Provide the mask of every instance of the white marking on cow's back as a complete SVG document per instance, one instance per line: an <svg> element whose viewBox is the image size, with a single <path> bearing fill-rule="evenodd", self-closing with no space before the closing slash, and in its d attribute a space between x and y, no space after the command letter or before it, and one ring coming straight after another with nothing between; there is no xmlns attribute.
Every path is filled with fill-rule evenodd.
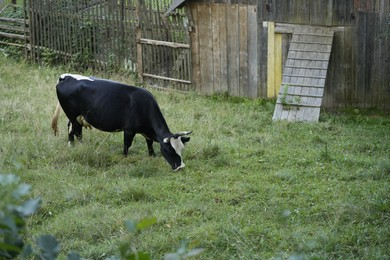
<svg viewBox="0 0 390 260"><path fill-rule="evenodd" d="M85 76L77 74L72 74L66 73L68 74L63 74L59 77L62 79L63 79L68 76L73 78L77 80L84 80L95 81L92 78Z"/></svg>

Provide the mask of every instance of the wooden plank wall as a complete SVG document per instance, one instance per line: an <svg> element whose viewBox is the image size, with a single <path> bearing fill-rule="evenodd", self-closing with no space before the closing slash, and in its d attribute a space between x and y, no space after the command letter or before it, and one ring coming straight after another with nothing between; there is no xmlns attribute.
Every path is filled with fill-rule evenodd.
<svg viewBox="0 0 390 260"><path fill-rule="evenodd" d="M258 29L256 5L238 4L210 3L193 3L189 2L189 8L191 11L191 16L195 29L190 34L192 45L193 82L197 89L206 94L219 93L228 93L229 95L250 97L255 98L259 96L258 84L259 80L258 53Z"/></svg>
<svg viewBox="0 0 390 260"><path fill-rule="evenodd" d="M381 109L390 110L390 34L389 22L390 0L332 0L324 1L294 0L290 1L280 0L268 1L264 0L259 4L262 8L258 8L263 21L273 21L277 23L319 25L337 27L335 34L326 85L323 106L331 108L346 107L377 107ZM265 74L260 80L260 92L264 93L267 85L267 78ZM264 45L267 41L266 36L259 40ZM260 68L263 72L266 68L263 63Z"/></svg>

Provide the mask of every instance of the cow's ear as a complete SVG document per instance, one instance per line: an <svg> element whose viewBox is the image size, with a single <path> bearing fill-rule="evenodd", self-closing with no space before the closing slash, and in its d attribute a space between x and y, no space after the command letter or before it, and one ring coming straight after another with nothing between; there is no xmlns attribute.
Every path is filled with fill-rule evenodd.
<svg viewBox="0 0 390 260"><path fill-rule="evenodd" d="M183 143L184 144L189 141L190 141L190 137L187 137L183 136L182 135L181 140Z"/></svg>

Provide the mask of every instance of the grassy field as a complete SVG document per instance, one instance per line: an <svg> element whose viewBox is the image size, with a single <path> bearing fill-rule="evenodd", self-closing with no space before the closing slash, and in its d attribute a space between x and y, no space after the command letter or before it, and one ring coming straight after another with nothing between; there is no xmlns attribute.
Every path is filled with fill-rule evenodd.
<svg viewBox="0 0 390 260"><path fill-rule="evenodd" d="M122 133L103 133L95 129L84 131L84 141L72 147L67 146L66 126L67 120L62 112L60 119L60 136L55 137L49 127L56 103L55 85L59 75L68 71L57 68L44 68L11 60L0 54L0 172L16 174L33 187L31 196L43 198L42 209L28 220L26 239L32 241L39 235L54 234L61 243L61 260L71 250L88 259L103 259L116 254L121 243L131 241L135 249L149 251L155 259L162 259L165 253L175 252L183 240L189 241L189 248L204 248L201 259L285 259L292 256L321 259L390 259L390 116L380 111L351 110L335 113L322 112L320 122L315 124L278 122L272 122L273 102L264 100L250 100L220 96L203 97L194 93L184 94L152 90L172 131L194 131L184 153L185 169L174 173L159 152L155 158L148 157L146 145L142 136L136 136L127 159L122 156ZM124 220L138 221L149 217L157 217L157 223L146 229L135 238L124 229ZM132 80L128 75L96 75L128 83ZM157 143L154 150L159 151Z"/></svg>

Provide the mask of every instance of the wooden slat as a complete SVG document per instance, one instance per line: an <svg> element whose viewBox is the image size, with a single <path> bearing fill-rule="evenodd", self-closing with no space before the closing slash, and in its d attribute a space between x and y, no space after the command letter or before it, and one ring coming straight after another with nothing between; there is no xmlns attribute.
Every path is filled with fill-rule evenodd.
<svg viewBox="0 0 390 260"><path fill-rule="evenodd" d="M17 34L11 33L0 32L0 37L3 37L13 39L25 40L26 38L29 39L29 37L24 35Z"/></svg>
<svg viewBox="0 0 390 260"><path fill-rule="evenodd" d="M157 46L164 46L174 48L190 48L190 46L189 44L185 44L172 42L163 41L148 39L141 38L140 41L142 43Z"/></svg>
<svg viewBox="0 0 390 260"><path fill-rule="evenodd" d="M248 5L238 5L239 37L239 88L238 95L247 97L249 96L248 75L248 46L247 42L248 36Z"/></svg>
<svg viewBox="0 0 390 260"><path fill-rule="evenodd" d="M213 69L212 54L212 34L211 36L212 31L210 27L211 26L210 17L210 4L205 3L198 5L198 27L202 34L199 38L199 57L202 62L200 64L200 82L203 93L209 94L213 93L213 74L211 73Z"/></svg>
<svg viewBox="0 0 390 260"><path fill-rule="evenodd" d="M166 80L174 82L184 83L187 84L191 84L191 81L178 79L174 78L167 77L156 75L145 73L143 73L143 76L152 78Z"/></svg>
<svg viewBox="0 0 390 260"><path fill-rule="evenodd" d="M0 17L0 21L7 22L15 23L24 24L28 24L28 20L23 19L19 18L14 18Z"/></svg>
<svg viewBox="0 0 390 260"><path fill-rule="evenodd" d="M299 68L308 69L323 70L327 70L327 68L321 67L311 67L303 66L299 66L285 65L285 68Z"/></svg>
<svg viewBox="0 0 390 260"><path fill-rule="evenodd" d="M255 6L248 6L248 73L249 79L248 85L249 87L248 96L252 98L257 98L258 96L258 61L257 63L258 57L258 43L257 39L258 35L258 25L256 19L257 15L257 11Z"/></svg>
<svg viewBox="0 0 390 260"><path fill-rule="evenodd" d="M308 78L319 78L324 79L326 78L326 74L325 76L304 76L300 75L288 74L283 74L283 76L289 77L293 77Z"/></svg>
<svg viewBox="0 0 390 260"><path fill-rule="evenodd" d="M229 68L228 69L228 78L229 94L235 96L239 96L240 91L239 88L239 39L239 9L237 4L227 5L227 19L229 22L229 27L227 31L227 38L229 39L227 43L227 51Z"/></svg>
<svg viewBox="0 0 390 260"><path fill-rule="evenodd" d="M221 80L222 80L221 73L222 72L221 67L224 66L222 53L223 47L220 42L226 42L226 15L225 6L221 7L215 5L211 5L211 21L220 21L220 23L212 22L210 26L212 30L212 58L213 70L209 73L213 73L213 92L218 93L227 92L227 85L223 86Z"/></svg>

